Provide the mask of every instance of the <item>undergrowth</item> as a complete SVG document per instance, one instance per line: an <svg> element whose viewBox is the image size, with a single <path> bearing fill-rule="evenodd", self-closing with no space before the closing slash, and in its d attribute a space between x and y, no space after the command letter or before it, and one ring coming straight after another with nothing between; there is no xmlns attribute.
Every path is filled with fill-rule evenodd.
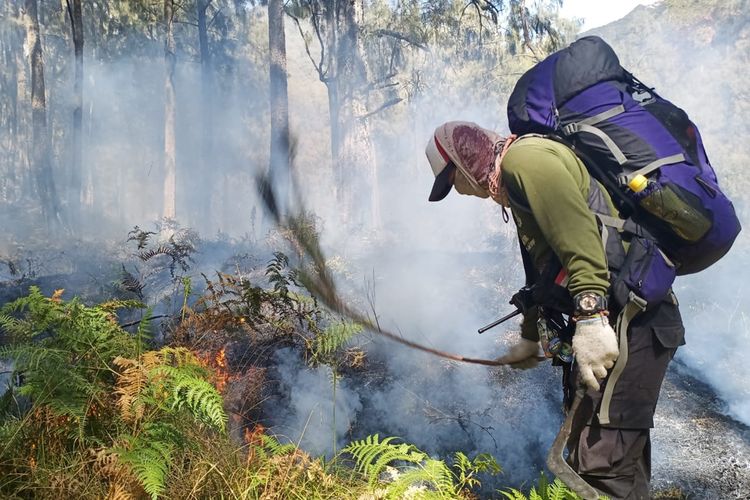
<svg viewBox="0 0 750 500"><path fill-rule="evenodd" d="M473 498L482 474L498 474L501 468L491 456L483 454L470 458L458 451L449 462L429 456L412 445L376 435L351 443L330 461L309 456L293 444L281 443L258 426L246 434L243 444L230 440L224 397L214 384L212 369L188 347L210 341L191 335L209 331L244 333L271 331L271 336L288 336L307 352L309 363L330 365L335 386L337 371L351 355L353 338L362 331L362 326L337 319L319 308L315 300L300 291L282 254L276 254L266 268L270 288L262 288L238 277L221 275L214 281L207 279L207 291L196 307L188 309L185 302L176 331L182 330L184 344L155 348L151 339L151 311L138 301L111 301L88 307L78 299L64 300L62 289L48 297L32 286L28 295L4 306L0 311L3 340L0 357L12 360L14 384L0 397L0 498L106 498L110 499L171 498L294 499ZM128 333L118 324L118 312L126 309L143 313L136 332ZM544 495L532 490L531 499L575 498L559 495L565 488L555 483L544 486ZM509 490L507 498L524 498L521 493Z"/></svg>

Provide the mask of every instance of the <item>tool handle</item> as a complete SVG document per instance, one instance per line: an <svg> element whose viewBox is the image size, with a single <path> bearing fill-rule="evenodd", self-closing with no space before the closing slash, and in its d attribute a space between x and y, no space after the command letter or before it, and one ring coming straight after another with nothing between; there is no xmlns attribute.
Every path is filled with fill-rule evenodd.
<svg viewBox="0 0 750 500"><path fill-rule="evenodd" d="M486 331L506 321L511 318L516 316L522 313L522 309L516 309L515 311L489 324L477 330L479 334L481 334Z"/></svg>

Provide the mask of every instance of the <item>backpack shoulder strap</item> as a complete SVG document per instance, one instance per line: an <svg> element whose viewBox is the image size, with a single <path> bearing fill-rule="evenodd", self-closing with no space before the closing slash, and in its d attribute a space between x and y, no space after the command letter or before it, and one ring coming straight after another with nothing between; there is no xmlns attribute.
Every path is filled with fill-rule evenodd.
<svg viewBox="0 0 750 500"><path fill-rule="evenodd" d="M519 235L518 239L525 275L525 283L528 288L535 284L539 281L539 275L533 263L533 259L521 240L520 235Z"/></svg>

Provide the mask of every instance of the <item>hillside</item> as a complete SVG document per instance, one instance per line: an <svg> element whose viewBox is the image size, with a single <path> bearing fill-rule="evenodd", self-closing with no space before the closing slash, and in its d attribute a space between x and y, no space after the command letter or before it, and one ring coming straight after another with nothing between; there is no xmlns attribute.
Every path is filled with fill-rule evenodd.
<svg viewBox="0 0 750 500"><path fill-rule="evenodd" d="M700 127L707 149L724 187L732 194L740 209L746 204L748 183L745 171L749 156L747 150L741 146L750 141L750 91L747 86L746 76L750 70L750 2L743 0L728 1L710 0L666 0L651 6L640 6L622 19L583 34L596 34L608 41L616 50L624 66L662 95L683 107Z"/></svg>

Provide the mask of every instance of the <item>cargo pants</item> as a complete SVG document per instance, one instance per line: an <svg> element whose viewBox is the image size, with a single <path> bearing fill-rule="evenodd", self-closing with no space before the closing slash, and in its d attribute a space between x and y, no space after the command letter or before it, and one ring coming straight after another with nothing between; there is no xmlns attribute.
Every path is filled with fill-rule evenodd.
<svg viewBox="0 0 750 500"><path fill-rule="evenodd" d="M679 346L684 344L684 328L676 301L672 294L670 299L635 316L627 328L626 352L621 338L619 361L625 361L616 378L617 364L610 372L598 391L588 390L575 416L568 446L569 453L568 462L587 483L612 499L649 499L651 464L650 430L660 390L668 365ZM574 364L571 375L566 378L567 394L575 394L576 368Z"/></svg>

